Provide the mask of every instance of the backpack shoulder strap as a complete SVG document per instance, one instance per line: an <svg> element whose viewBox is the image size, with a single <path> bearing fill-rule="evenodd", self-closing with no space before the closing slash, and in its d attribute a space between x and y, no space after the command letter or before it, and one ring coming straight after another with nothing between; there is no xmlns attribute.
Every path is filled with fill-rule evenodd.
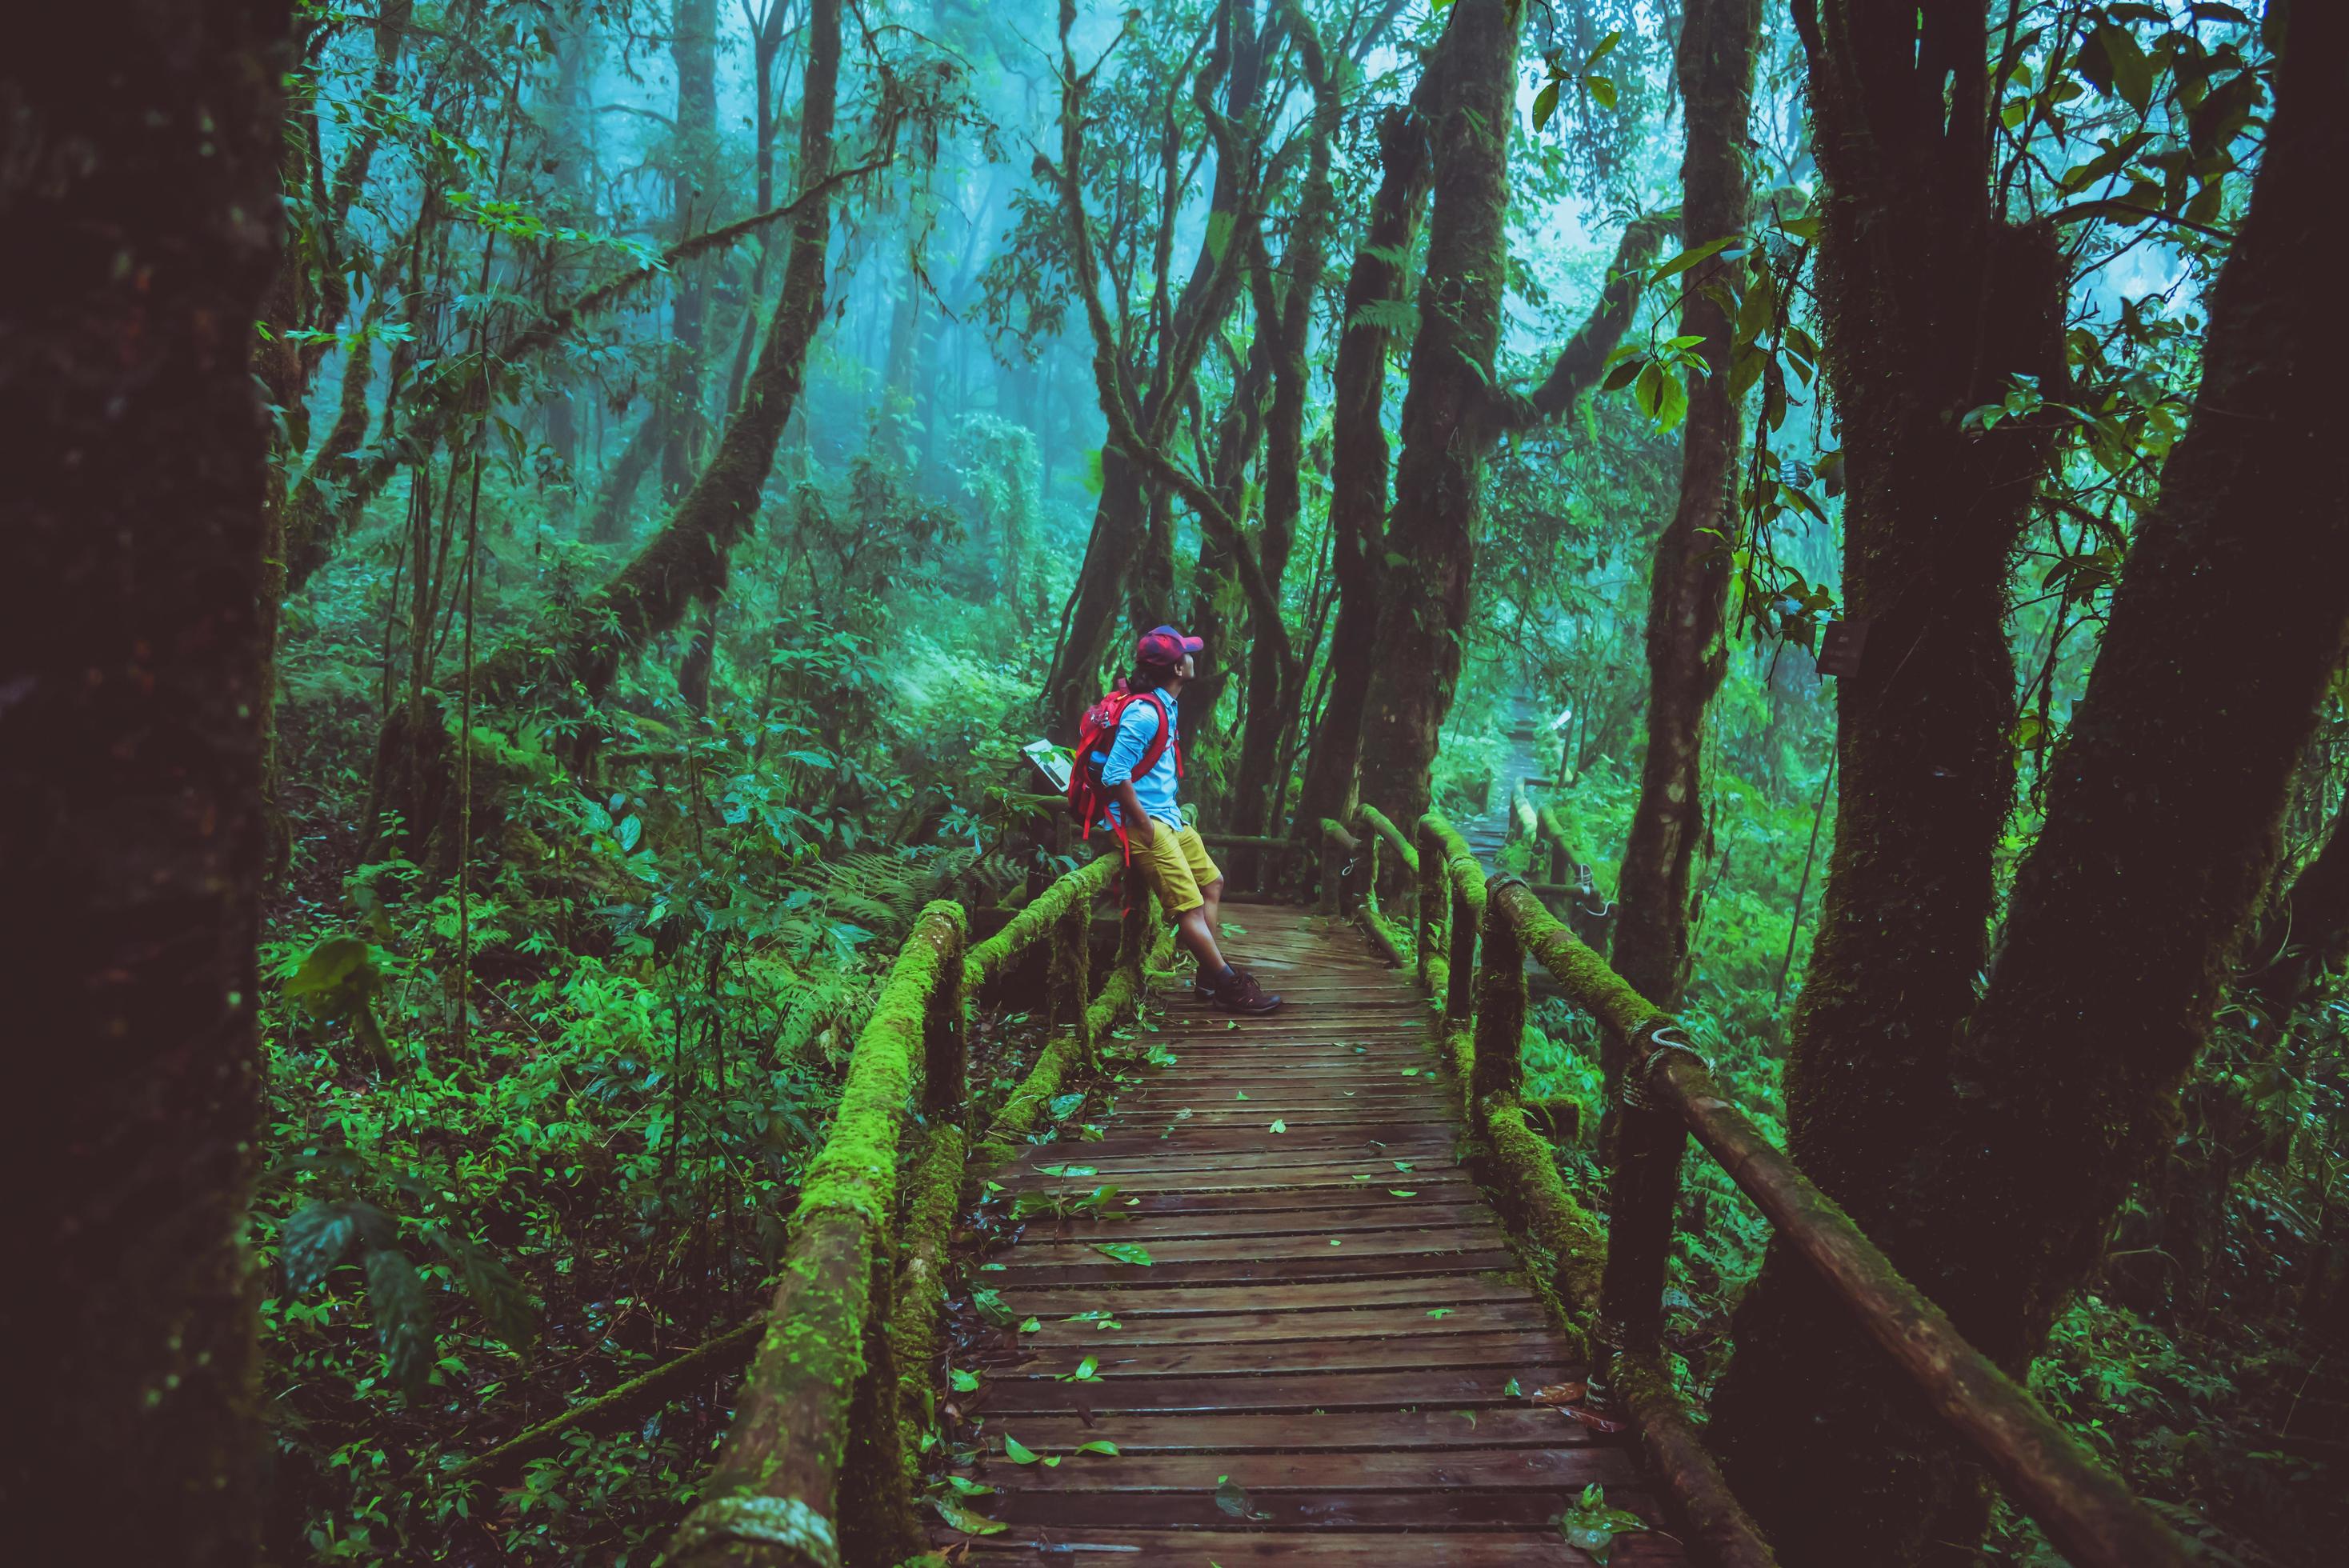
<svg viewBox="0 0 2349 1568"><path fill-rule="evenodd" d="M1179 746L1175 741L1171 717L1164 701L1155 691L1137 694L1135 700L1146 701L1158 717L1158 727L1145 747L1133 771L1137 779L1153 769L1170 745L1176 745L1176 761L1179 775L1181 765Z"/></svg>

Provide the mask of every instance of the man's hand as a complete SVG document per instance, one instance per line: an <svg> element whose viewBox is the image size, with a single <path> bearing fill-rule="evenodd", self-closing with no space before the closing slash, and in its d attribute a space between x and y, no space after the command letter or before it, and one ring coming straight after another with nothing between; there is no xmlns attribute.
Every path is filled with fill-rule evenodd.
<svg viewBox="0 0 2349 1568"><path fill-rule="evenodd" d="M1125 828L1130 841L1146 848L1154 841L1155 823L1142 807L1131 780L1113 786L1112 797L1120 808L1120 820Z"/></svg>

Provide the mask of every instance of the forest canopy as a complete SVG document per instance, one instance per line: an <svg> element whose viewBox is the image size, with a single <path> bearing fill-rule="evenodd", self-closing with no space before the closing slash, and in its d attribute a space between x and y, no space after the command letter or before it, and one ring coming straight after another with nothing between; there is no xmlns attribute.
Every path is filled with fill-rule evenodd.
<svg viewBox="0 0 2349 1568"><path fill-rule="evenodd" d="M6 1321L55 1442L7 1469L15 1503L139 1479L155 1504L95 1525L106 1561L653 1563L704 1494L828 1135L857 1114L851 1058L943 901L977 939L1047 915L1096 854L1040 767L1162 624L1203 642L1174 712L1184 793L1240 897L1337 905L1340 837L1525 820L1485 870L1523 880L1686 1038L1753 1119L1960 1329L2211 1563L2333 1562L2349 1441L2349 497L2334 454L2348 346L2332 272L2349 15L2316 0L292 0L80 8L0 66L0 217L12 235L0 353L18 563L0 680L0 865L19 903L10 975L32 1003L27 1280ZM1787 1564L2061 1561L1719 1165L1688 1153L1667 1267L1662 1362L1738 1499ZM1033 1141L1098 1140L1116 1073L1059 1078L1066 954L969 996L968 1133L1018 1106ZM1605 1215L1634 1044L1555 995L1531 1007L1519 1055L1546 1183ZM950 1402L909 1417L908 1500L949 1525L983 1514ZM931 1291L983 1314L978 1274Z"/></svg>

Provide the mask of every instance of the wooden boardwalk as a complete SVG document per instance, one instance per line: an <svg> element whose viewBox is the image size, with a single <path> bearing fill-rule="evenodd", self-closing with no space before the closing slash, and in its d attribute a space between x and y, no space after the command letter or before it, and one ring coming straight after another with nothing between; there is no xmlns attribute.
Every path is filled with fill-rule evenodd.
<svg viewBox="0 0 2349 1568"><path fill-rule="evenodd" d="M974 1563L1314 1563L1437 1568L1589 1563L1561 1540L1555 1521L1594 1481L1612 1504L1657 1519L1633 1449L1530 1398L1544 1387L1583 1378L1523 1277L1501 1227L1462 1164L1457 1107L1438 1068L1426 1008L1408 977L1375 961L1355 932L1287 905L1226 907L1231 953L1288 1002L1271 1018L1234 1020L1178 993L1159 997L1157 1036L1175 1061L1139 1070L1120 1096L1104 1140L1043 1145L999 1174L1009 1193L1083 1195L1110 1183L1120 1220L1033 1218L968 1277L1036 1330L999 1332L978 1392L956 1396L983 1439L978 1480L998 1491L968 1501L1008 1529L968 1541ZM1678 1563L1679 1545L1661 1532L1618 1537L1614 1564ZM1102 1245L1144 1249L1148 1266L1104 1253ZM1114 1444L1115 1456L1077 1451L1089 1440Z"/></svg>

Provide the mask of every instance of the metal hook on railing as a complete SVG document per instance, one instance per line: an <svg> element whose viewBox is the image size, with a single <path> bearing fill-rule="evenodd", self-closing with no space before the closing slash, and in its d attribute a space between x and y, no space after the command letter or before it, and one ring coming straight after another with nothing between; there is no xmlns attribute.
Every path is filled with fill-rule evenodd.
<svg viewBox="0 0 2349 1568"><path fill-rule="evenodd" d="M1666 1019L1650 1029L1644 1037L1645 1049L1640 1050L1621 1078L1620 1100L1626 1109L1652 1110L1662 1109L1649 1091L1648 1083L1656 1062L1663 1056L1675 1053L1687 1057L1709 1075L1713 1071L1713 1062L1681 1035L1678 1021Z"/></svg>

